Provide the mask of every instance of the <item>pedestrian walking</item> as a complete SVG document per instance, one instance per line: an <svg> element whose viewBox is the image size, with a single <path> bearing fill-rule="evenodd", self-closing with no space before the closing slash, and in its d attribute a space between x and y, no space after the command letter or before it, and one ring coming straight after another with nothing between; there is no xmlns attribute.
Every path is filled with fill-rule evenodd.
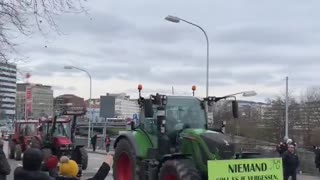
<svg viewBox="0 0 320 180"><path fill-rule="evenodd" d="M23 166L21 167L17 167L14 172L14 180L52 180L55 178L53 178L48 175L49 174L42 171L41 170L41 165L43 160L43 156L41 150L33 148L28 148L28 149L24 151L23 159L22 162Z"/></svg>
<svg viewBox="0 0 320 180"><path fill-rule="evenodd" d="M97 137L98 139L97 134L95 134L95 135L91 137L91 142L94 153L96 149Z"/></svg>
<svg viewBox="0 0 320 180"><path fill-rule="evenodd" d="M314 160L316 168L319 169L320 172L320 147L318 146L314 146L315 159Z"/></svg>
<svg viewBox="0 0 320 180"><path fill-rule="evenodd" d="M59 180L80 180L81 177L78 177L79 172L79 168L76 162L72 160L65 156L62 156L60 160L59 172L59 176L54 179ZM87 179L88 180L104 180L107 176L113 164L113 156L109 155L107 155L105 160L100 167L96 174L91 178Z"/></svg>
<svg viewBox="0 0 320 180"><path fill-rule="evenodd" d="M293 144L289 144L288 146L288 150L284 153L283 154L282 158L283 162L284 174L284 180L288 180L291 175L292 180L296 180L297 178L297 169L300 163L299 160L298 156L295 151L295 147Z"/></svg>
<svg viewBox="0 0 320 180"><path fill-rule="evenodd" d="M11 170L10 166L8 162L4 152L3 149L3 145L4 143L1 139L0 142L0 180L6 180L6 176L10 174Z"/></svg>
<svg viewBox="0 0 320 180"><path fill-rule="evenodd" d="M105 142L106 152L109 152L109 148L111 143L111 139L110 139L109 135L106 135Z"/></svg>

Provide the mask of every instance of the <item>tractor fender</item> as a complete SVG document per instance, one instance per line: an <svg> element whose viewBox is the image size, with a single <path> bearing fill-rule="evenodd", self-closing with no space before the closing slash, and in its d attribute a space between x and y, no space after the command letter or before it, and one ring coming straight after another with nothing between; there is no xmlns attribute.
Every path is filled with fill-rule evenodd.
<svg viewBox="0 0 320 180"><path fill-rule="evenodd" d="M160 161L160 165L166 161L168 160L177 159L187 159L193 156L189 154L175 153L173 154L167 154L162 157Z"/></svg>
<svg viewBox="0 0 320 180"><path fill-rule="evenodd" d="M116 149L117 144L120 140L125 139L128 141L133 148L136 154L138 155L139 153L139 151L136 143L134 139L134 136L130 133L126 133L124 134L120 134L122 135L118 136L114 143L114 149Z"/></svg>
<svg viewBox="0 0 320 180"><path fill-rule="evenodd" d="M74 145L73 148L74 152L75 151L85 146L83 145Z"/></svg>

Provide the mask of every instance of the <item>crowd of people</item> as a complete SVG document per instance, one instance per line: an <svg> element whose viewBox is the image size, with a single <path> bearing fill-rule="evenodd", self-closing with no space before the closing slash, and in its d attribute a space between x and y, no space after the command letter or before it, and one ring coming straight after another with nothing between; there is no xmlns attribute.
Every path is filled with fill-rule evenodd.
<svg viewBox="0 0 320 180"><path fill-rule="evenodd" d="M14 171L14 180L81 180L82 172L77 163L65 156L63 156L59 159L54 155L44 158L42 151L40 149L30 148L25 150L23 158L21 167L17 167ZM113 155L107 154L105 160L101 165L99 169L93 177L87 180L104 180L107 176L113 164ZM10 174L12 170L8 162L3 149L3 142L4 141L0 140L0 180L6 180L6 176Z"/></svg>
<svg viewBox="0 0 320 180"><path fill-rule="evenodd" d="M59 159L53 155L45 159L43 155L41 150L32 148L28 148L24 153L22 163L22 167L17 167L14 171L14 180L77 180L81 179L82 172L77 163L65 156L63 156ZM292 180L297 180L297 170L300 164L299 158L295 150L297 145L292 139L284 139L284 141L279 143L276 148L276 150L282 158L283 166L284 180L288 180L290 176ZM105 160L102 164L99 169L93 177L87 180L104 180L107 176L113 163L113 155L108 154ZM3 142L4 141L0 140L0 180L6 180L6 176L10 174L12 170L8 162L5 154L3 150ZM320 147L315 147L315 161L316 167L320 169ZM106 136L105 141L106 150L108 153L111 140L109 136ZM91 140L94 152L96 146L97 136L98 135L94 135Z"/></svg>

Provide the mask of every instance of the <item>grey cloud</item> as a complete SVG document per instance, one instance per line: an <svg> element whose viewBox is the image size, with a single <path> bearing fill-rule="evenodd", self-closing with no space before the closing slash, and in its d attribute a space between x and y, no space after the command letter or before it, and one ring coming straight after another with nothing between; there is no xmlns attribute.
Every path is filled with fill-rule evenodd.
<svg viewBox="0 0 320 180"><path fill-rule="evenodd" d="M134 25L123 19L118 16L106 13L103 13L105 14L95 12L86 16L88 15L67 15L63 17L64 18L60 20L61 24L62 31L66 32L67 34L72 33L84 33L88 35L97 36L114 36L125 33L130 31L130 29L134 28Z"/></svg>
<svg viewBox="0 0 320 180"><path fill-rule="evenodd" d="M187 85L185 84L194 85L192 84L201 85L205 84L205 68L201 66L188 66L181 67L177 66L174 68L167 65L157 66L155 67L149 64L136 64L114 63L101 66L96 65L94 66L81 67L89 71L94 79L101 80L107 80L112 78L116 78L126 80L139 80L163 84ZM245 72L245 68L243 72L234 71L231 69L227 69L222 71L211 71L210 76L210 84L217 86L224 86L234 84L262 84L270 82L273 82L273 78L270 73L262 71L259 73ZM74 74L79 74L79 71L67 71L63 69L63 64L46 63L35 66L32 73L39 76L52 76L62 72L65 76L71 76Z"/></svg>
<svg viewBox="0 0 320 180"><path fill-rule="evenodd" d="M293 43L298 45L311 43L313 44L317 41L315 38L319 39L319 32L314 32L313 29L298 27L292 27L283 25L281 26L263 26L255 24L250 24L252 25L243 26L223 27L217 32L212 40L214 41L228 43L245 43L260 44L271 45L288 44L292 45Z"/></svg>
<svg viewBox="0 0 320 180"><path fill-rule="evenodd" d="M141 0L139 7L149 10L136 10L132 6L138 2L126 2L126 6L119 2L111 2L118 5L108 9L107 14L94 12L89 16L77 15L62 16L60 26L62 31L66 32L66 36L62 36L58 43L48 45L45 50L42 45L32 46L25 49L35 61L40 62L32 68L35 75L52 77L57 74L62 74L68 76L73 76L81 72L75 71L65 71L62 66L72 64L86 68L94 78L100 80L114 78L129 80L138 80L163 84L170 84L185 85L190 84L205 85L205 71L206 59L204 38L200 31L188 25L182 24L172 24L163 20L164 15L169 11L203 25L209 34L211 46L210 51L210 85L229 86L233 84L279 86L284 82L278 79L288 74L296 81L292 85L297 87L314 84L319 77L316 69L310 69L311 66L320 67L318 50L320 37L318 25L313 22L314 18L307 16L309 11L302 11L295 15L295 10L302 4L290 2L283 3L272 1L263 4L246 1L233 2L231 6L227 1L207 2L212 7L203 7L198 3L194 3L195 7L199 7L201 12L190 11L191 4L185 2L184 6L176 6L180 3L170 5L175 7L166 7L163 2L156 5L150 2L144 7L145 3ZM274 3L278 3L280 7L285 7L284 4L289 3L290 8L271 11L274 7ZM253 71L251 67L255 65L265 66L267 70ZM102 6L97 0L93 6ZM319 11L314 11L316 16ZM283 16L282 12L288 16ZM277 67L273 69L269 67Z"/></svg>
<svg viewBox="0 0 320 180"><path fill-rule="evenodd" d="M175 43L187 40L190 39L186 37L191 37L195 34L192 30L190 33L190 30L185 28L178 27L176 26L165 25L161 26L157 26L150 28L142 28L142 27L137 31L136 36L137 39L145 40L150 43L159 43L166 44Z"/></svg>

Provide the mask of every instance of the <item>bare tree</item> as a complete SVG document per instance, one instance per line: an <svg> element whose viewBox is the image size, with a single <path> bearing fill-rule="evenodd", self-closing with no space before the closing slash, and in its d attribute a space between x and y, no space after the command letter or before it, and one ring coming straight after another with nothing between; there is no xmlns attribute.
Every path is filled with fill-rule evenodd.
<svg viewBox="0 0 320 180"><path fill-rule="evenodd" d="M312 137L317 134L312 133L314 132L318 132L320 127L320 88L316 87L309 87L301 96L301 101L302 107L301 112L302 110L301 123L301 129L303 129L303 134L305 134L305 143L307 146L311 146L318 142L317 138Z"/></svg>
<svg viewBox="0 0 320 180"><path fill-rule="evenodd" d="M29 35L33 33L36 27L36 29L45 34L44 29L47 28L53 29L54 31L58 32L58 26L56 23L55 18L59 15L67 13L80 13L85 11L83 4L84 0L0 0L0 61L9 61L8 52L11 52L15 50L14 47L16 45L12 40L14 36L12 32L16 32L20 33L24 35Z"/></svg>

